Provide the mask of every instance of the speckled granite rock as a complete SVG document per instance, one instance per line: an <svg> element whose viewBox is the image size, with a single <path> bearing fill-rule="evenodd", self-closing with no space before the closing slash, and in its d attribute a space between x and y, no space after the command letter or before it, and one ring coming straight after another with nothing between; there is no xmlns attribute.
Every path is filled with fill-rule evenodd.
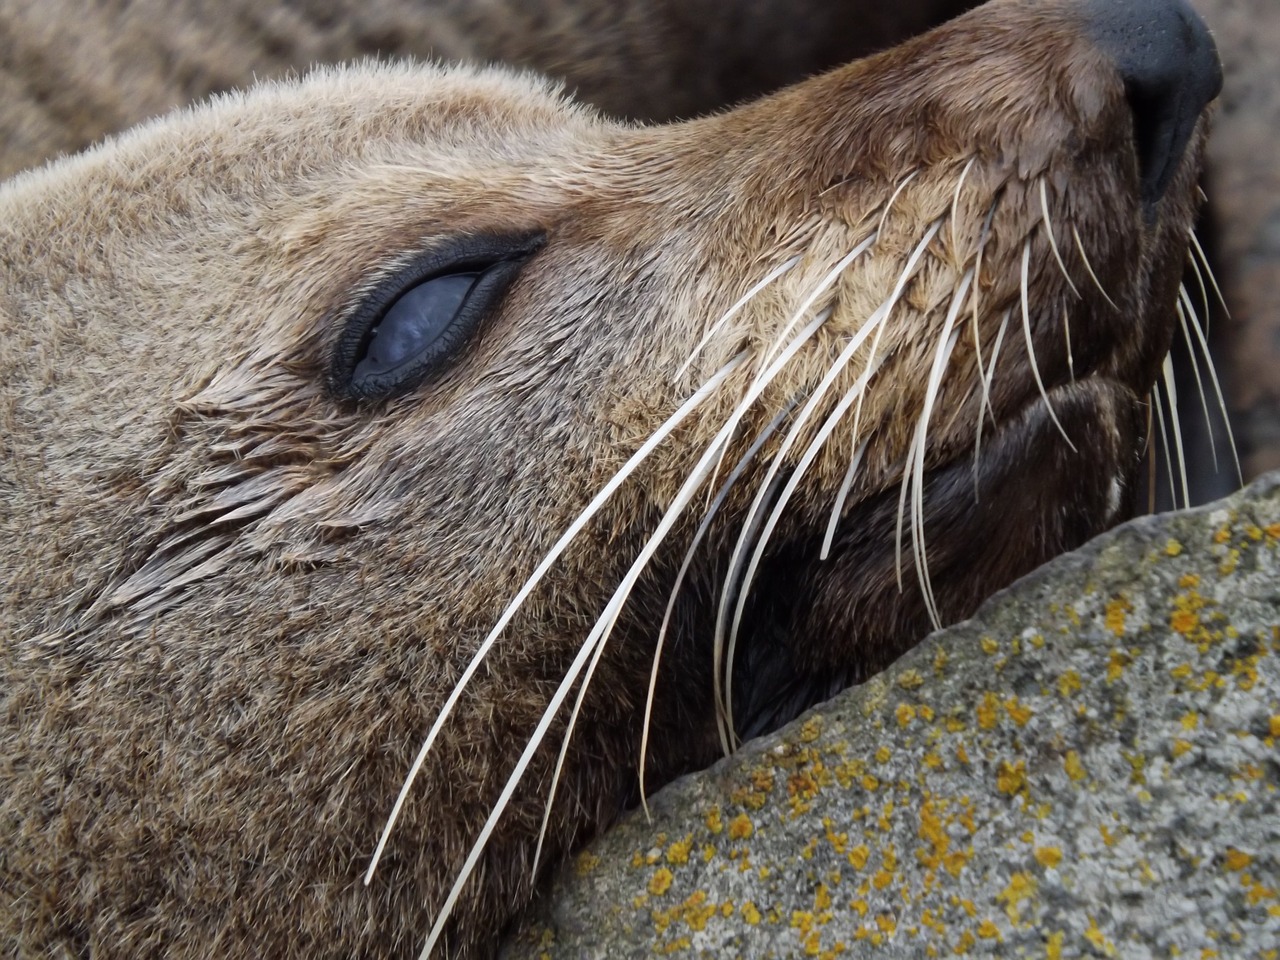
<svg viewBox="0 0 1280 960"><path fill-rule="evenodd" d="M569 864L548 901L508 947L506 957L638 957L945 956L1275 957L1280 939L1280 477L1274 474L1229 500L1188 513L1143 518L1044 568L988 603L974 620L931 637L886 673L701 775L680 781L652 799L653 823L635 814Z"/></svg>

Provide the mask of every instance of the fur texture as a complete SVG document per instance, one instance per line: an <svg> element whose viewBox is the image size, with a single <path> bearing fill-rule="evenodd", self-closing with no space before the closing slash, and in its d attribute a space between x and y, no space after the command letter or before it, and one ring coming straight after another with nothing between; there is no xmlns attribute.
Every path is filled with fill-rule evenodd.
<svg viewBox="0 0 1280 960"><path fill-rule="evenodd" d="M544 82L511 72L366 65L216 99L9 182L0 191L0 563L0 835L0 947L7 955L387 956L417 949L528 737L589 631L708 443L791 333L798 306L830 315L742 420L723 458L731 465L780 410L820 397L782 462L785 479L842 395L866 381L858 411L814 457L752 588L741 660L760 672L764 713L796 677L865 675L918 639L930 624L922 550L894 520L918 495L937 616L953 621L1013 577L1115 521L1143 439L1146 395L1167 346L1191 216L1199 139L1150 222L1140 206L1129 106L1114 66L1090 43L1076 3L1001 0L904 46L719 116L659 128L619 125L571 103ZM327 378L335 339L362 292L409 256L456 237L516 232L548 237L481 332L445 373L408 396L368 407L335 398ZM545 864L609 822L635 796L643 706L659 621L696 519L681 521L642 573L586 696L551 818ZM682 591L657 691L648 761L650 786L716 756L710 637L730 555L765 468L752 464L710 530ZM417 746L481 639L572 519L688 395L742 355L726 382L615 495L520 610L463 696L417 781L370 887L360 878ZM446 944L458 956L483 956L533 887L531 860L565 716L559 716L451 917ZM866 442L829 561L816 552L855 445ZM795 260L696 351L700 338L756 281ZM898 290L881 332L838 368L836 359ZM833 267L871 237L875 242L823 286Z"/></svg>

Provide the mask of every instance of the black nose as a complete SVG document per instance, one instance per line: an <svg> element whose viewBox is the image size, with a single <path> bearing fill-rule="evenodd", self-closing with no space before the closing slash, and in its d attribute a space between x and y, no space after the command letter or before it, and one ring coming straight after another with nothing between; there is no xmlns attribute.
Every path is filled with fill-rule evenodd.
<svg viewBox="0 0 1280 960"><path fill-rule="evenodd" d="M1125 83L1134 119L1143 202L1150 206L1161 198L1178 166L1200 114L1222 89L1222 70L1213 38L1203 20L1184 0L1091 0L1088 6L1097 44L1114 59Z"/></svg>

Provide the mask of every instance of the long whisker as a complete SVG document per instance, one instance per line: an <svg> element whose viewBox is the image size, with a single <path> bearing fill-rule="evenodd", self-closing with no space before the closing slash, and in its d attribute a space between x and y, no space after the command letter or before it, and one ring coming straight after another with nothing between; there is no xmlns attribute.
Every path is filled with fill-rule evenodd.
<svg viewBox="0 0 1280 960"><path fill-rule="evenodd" d="M989 388L992 383L1000 350L1008 328L1011 310L1005 310L992 350L991 360L986 377L983 381L983 395L975 432L974 465L973 469L975 492L978 486L978 475L982 432L985 415L990 417L994 426L995 416L991 405Z"/></svg>
<svg viewBox="0 0 1280 960"><path fill-rule="evenodd" d="M1193 272L1201 296L1200 300L1206 322L1210 316L1212 308L1204 275L1196 258L1189 249L1187 256L1187 262Z"/></svg>
<svg viewBox="0 0 1280 960"><path fill-rule="evenodd" d="M646 788L646 763L653 705L660 663L669 627L679 593L697 551L733 487L764 446L794 409L796 404L794 400L785 406L760 434L732 470L716 494L693 537L673 584L660 628L654 654L643 719L639 764L639 787L642 806L647 819L649 815Z"/></svg>
<svg viewBox="0 0 1280 960"><path fill-rule="evenodd" d="M877 235L882 233L889 214L899 196L918 174L919 169L913 171L904 178L894 190L885 206L876 230Z"/></svg>
<svg viewBox="0 0 1280 960"><path fill-rule="evenodd" d="M1070 328L1070 318L1069 311L1065 303L1063 305L1063 323L1067 363L1070 382L1075 383L1076 381L1071 333Z"/></svg>
<svg viewBox="0 0 1280 960"><path fill-rule="evenodd" d="M1191 326L1198 342L1217 399L1223 422L1227 435L1237 475L1237 481L1243 486L1243 476L1238 454L1238 450L1235 440L1224 396L1205 334L1199 323L1193 322ZM1192 314L1193 321L1196 317Z"/></svg>
<svg viewBox="0 0 1280 960"><path fill-rule="evenodd" d="M858 468L865 454L870 438L865 438L857 443L850 460L850 463L835 499L819 556L820 560L828 560L840 518ZM849 433L856 440L859 434L858 427L861 411L863 395L860 394L855 412L854 425Z"/></svg>
<svg viewBox="0 0 1280 960"><path fill-rule="evenodd" d="M438 714L413 763L387 820L364 878L364 884L369 885L413 784L444 724L497 639L542 578L569 545L623 483L677 427L680 423L717 391L731 375L745 363L749 354L744 351L720 369L675 411L624 464L597 494L551 549L504 611L469 663Z"/></svg>
<svg viewBox="0 0 1280 960"><path fill-rule="evenodd" d="M1199 367L1196 349L1189 327L1188 314L1195 317L1185 285L1180 285L1179 292L1180 301L1175 307L1188 352L1188 361L1194 375L1201 404L1207 436L1210 444L1212 461L1215 475L1219 469L1213 425L1209 410L1207 397Z"/></svg>
<svg viewBox="0 0 1280 960"><path fill-rule="evenodd" d="M1187 508L1191 506L1185 456L1181 431L1177 392L1171 354L1166 354L1162 366L1163 381L1169 404L1170 422L1175 442L1179 472L1183 493L1183 506Z"/></svg>
<svg viewBox="0 0 1280 960"><path fill-rule="evenodd" d="M1154 410L1154 414L1159 430L1160 439L1166 465L1166 473L1174 508L1177 508L1177 488L1171 452L1172 449L1165 420L1164 402L1161 398L1159 380L1153 384L1151 394ZM1154 496L1153 494L1151 508L1154 512Z"/></svg>
<svg viewBox="0 0 1280 960"><path fill-rule="evenodd" d="M951 249L954 254L958 249L958 238L957 234L959 215L959 202L963 185L975 162L977 157L971 157L965 166L958 180L953 194L950 219Z"/></svg>
<svg viewBox="0 0 1280 960"><path fill-rule="evenodd" d="M856 352L879 325L885 323L916 270L928 246L940 230L942 223L941 219L933 222L908 259L888 299L865 321L843 349L801 411L770 466L765 479L747 513L748 524L760 510L765 492L794 443L835 380L849 363ZM732 633L727 638L727 668L732 669L732 657L736 644L737 628L748 590L750 579L749 574L739 592ZM714 647L717 651L725 644L727 616L727 594L722 594L717 616ZM723 702L724 721L728 728L728 738L722 738L722 746L727 746L734 736L732 725L732 689L729 683ZM736 568L747 544L745 536L740 534L731 558L731 568ZM716 677L721 677L717 668Z"/></svg>
<svg viewBox="0 0 1280 960"><path fill-rule="evenodd" d="M1072 451L1077 449L1067 434L1057 416L1049 399L1040 374L1036 360L1029 315L1029 276L1030 242L1029 239L1024 245L1021 267L1021 299L1023 327L1030 366L1039 391L1046 405L1047 412Z"/></svg>
<svg viewBox="0 0 1280 960"><path fill-rule="evenodd" d="M762 366L770 363L784 344L786 338L803 317L807 315L818 299L829 290L852 263L866 251L876 240L879 235L878 231L868 236L832 267L796 310L771 347L764 354Z"/></svg>
<svg viewBox="0 0 1280 960"><path fill-rule="evenodd" d="M797 254L776 267L752 287L717 320L709 327L683 364L677 370L673 378L678 381L716 333L732 318L773 282L796 266L802 258Z"/></svg>
<svg viewBox="0 0 1280 960"><path fill-rule="evenodd" d="M545 737L558 711L589 660L590 667L583 679L583 691L588 686L601 653L635 584L667 535L675 525L711 470L723 444L730 442L738 423L731 417L721 428L702 454L610 599L549 703L492 809L438 914L422 954L424 960L438 939L463 887L469 879L499 819L508 806L516 788ZM576 720L576 709L564 734L566 746ZM563 746L553 779L553 789L558 780L564 752Z"/></svg>
<svg viewBox="0 0 1280 960"><path fill-rule="evenodd" d="M952 298L951 306L939 338L939 343L927 387L921 414L918 420L913 486L913 545L916 560L915 564L922 592L932 625L936 630L942 625L929 575L924 530L924 466L927 448L927 428L959 332L955 324L973 278L972 269L964 274Z"/></svg>
<svg viewBox="0 0 1280 960"><path fill-rule="evenodd" d="M1050 217L1046 181L1042 175L1039 179L1039 193L1045 230L1050 247L1065 280L1078 299L1082 299L1080 292L1071 278L1057 245Z"/></svg>
<svg viewBox="0 0 1280 960"><path fill-rule="evenodd" d="M1209 260L1194 231L1188 231L1189 240L1204 269L1206 275L1224 312L1224 316L1229 317L1230 311Z"/></svg>
<svg viewBox="0 0 1280 960"><path fill-rule="evenodd" d="M1098 290L1106 301L1114 309L1119 311L1119 307L1106 291L1090 262L1077 228L1073 225L1072 230L1076 245L1085 268Z"/></svg>
<svg viewBox="0 0 1280 960"><path fill-rule="evenodd" d="M585 673L567 723L554 769L535 848L531 871L536 874L557 790L576 723L589 686L621 611L644 567L669 529L683 512L703 480L712 472L712 459L722 454L722 448L709 447L671 505L624 580L611 599L612 615L594 643L595 649ZM731 441L731 431L722 430L718 438L722 447ZM586 643L591 644L596 634L595 628ZM669 517L673 521L664 528Z"/></svg>

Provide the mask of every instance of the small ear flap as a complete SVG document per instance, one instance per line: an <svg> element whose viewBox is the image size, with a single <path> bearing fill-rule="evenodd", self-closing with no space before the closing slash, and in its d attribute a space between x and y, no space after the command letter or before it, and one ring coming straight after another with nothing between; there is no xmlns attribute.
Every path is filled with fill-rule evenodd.
<svg viewBox="0 0 1280 960"><path fill-rule="evenodd" d="M543 235L508 238L487 236L453 240L417 259L376 286L352 312L336 345L330 379L333 393L352 399L376 402L407 393L447 367L450 361L471 341L483 322L499 305L508 288L528 258L544 244Z"/></svg>

